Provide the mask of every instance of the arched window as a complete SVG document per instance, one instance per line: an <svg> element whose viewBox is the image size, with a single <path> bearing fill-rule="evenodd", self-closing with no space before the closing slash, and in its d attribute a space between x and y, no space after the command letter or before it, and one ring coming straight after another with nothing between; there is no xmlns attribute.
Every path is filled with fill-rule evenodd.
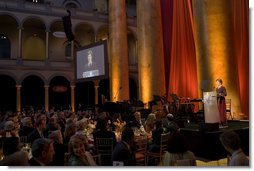
<svg viewBox="0 0 254 171"><path fill-rule="evenodd" d="M66 9L72 9L73 8L74 9L82 7L81 6L81 4L76 0L66 0L63 2L63 6L64 5Z"/></svg>
<svg viewBox="0 0 254 171"><path fill-rule="evenodd" d="M11 52L11 44L9 38L3 34L0 34L0 59L9 59L11 55L10 56Z"/></svg>

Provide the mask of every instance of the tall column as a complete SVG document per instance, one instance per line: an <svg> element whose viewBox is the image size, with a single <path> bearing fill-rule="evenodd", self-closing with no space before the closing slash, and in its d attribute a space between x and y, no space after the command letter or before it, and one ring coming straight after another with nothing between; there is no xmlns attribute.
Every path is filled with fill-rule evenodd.
<svg viewBox="0 0 254 171"><path fill-rule="evenodd" d="M44 97L45 95L45 111L48 112L49 110L49 85L45 85L44 87L45 93Z"/></svg>
<svg viewBox="0 0 254 171"><path fill-rule="evenodd" d="M22 27L18 27L19 36L18 39L18 58L21 59L22 57L22 30L23 28Z"/></svg>
<svg viewBox="0 0 254 171"><path fill-rule="evenodd" d="M127 31L126 8L124 0L109 0L109 38L110 68L110 85L111 101L119 101L128 100L129 98L129 79L128 56L128 52Z"/></svg>
<svg viewBox="0 0 254 171"><path fill-rule="evenodd" d="M71 86L71 104L72 112L75 112L75 85L71 85L70 88Z"/></svg>
<svg viewBox="0 0 254 171"><path fill-rule="evenodd" d="M156 0L136 0L137 6L137 22L138 44L138 61L139 81L139 85L140 99L146 104L153 99L153 95L165 95L166 92L165 85L164 56L163 45L163 38L161 16L161 10L160 1Z"/></svg>
<svg viewBox="0 0 254 171"><path fill-rule="evenodd" d="M95 105L98 105L98 92L99 84L99 80L95 80L94 82L95 94Z"/></svg>
<svg viewBox="0 0 254 171"><path fill-rule="evenodd" d="M21 87L23 86L19 85L16 85L16 110L17 112L21 112Z"/></svg>
<svg viewBox="0 0 254 171"><path fill-rule="evenodd" d="M49 32L51 31L47 30L46 31L46 50L45 59L48 60L49 58Z"/></svg>
<svg viewBox="0 0 254 171"><path fill-rule="evenodd" d="M220 77L223 81L223 84L227 89L228 96L225 98L231 98L233 103L232 104L232 111L240 111L240 105L239 96L236 85L235 68L234 60L231 59L234 57L233 51L234 52L232 26L231 1L211 0L206 0L202 1L198 0L193 0L194 31L196 50L197 58L198 74L198 78L200 89L204 88L208 90L212 90L215 86L215 80Z"/></svg>

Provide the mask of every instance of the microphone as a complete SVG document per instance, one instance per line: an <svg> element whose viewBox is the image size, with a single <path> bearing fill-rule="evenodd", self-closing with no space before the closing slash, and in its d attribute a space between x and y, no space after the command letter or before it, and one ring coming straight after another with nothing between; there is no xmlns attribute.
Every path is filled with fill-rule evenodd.
<svg viewBox="0 0 254 171"><path fill-rule="evenodd" d="M122 88L122 87L121 85L115 94L113 100L115 100L117 96L119 93L119 92Z"/></svg>

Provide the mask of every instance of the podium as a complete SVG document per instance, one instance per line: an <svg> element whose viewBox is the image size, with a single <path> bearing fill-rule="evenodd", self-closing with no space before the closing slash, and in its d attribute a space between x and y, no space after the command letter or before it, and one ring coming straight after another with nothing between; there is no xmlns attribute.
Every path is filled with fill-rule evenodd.
<svg viewBox="0 0 254 171"><path fill-rule="evenodd" d="M210 92L204 92L203 94L204 110L205 123L219 123L220 121L219 112L217 104L217 93L216 91L212 91Z"/></svg>

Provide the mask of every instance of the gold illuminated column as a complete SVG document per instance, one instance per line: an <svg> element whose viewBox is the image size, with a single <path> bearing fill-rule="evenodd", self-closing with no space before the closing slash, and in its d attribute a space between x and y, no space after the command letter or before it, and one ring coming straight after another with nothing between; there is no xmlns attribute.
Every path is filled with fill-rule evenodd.
<svg viewBox="0 0 254 171"><path fill-rule="evenodd" d="M194 31L196 51L197 57L198 75L198 79L200 87L208 85L205 84L209 82L208 89L213 90L215 86L215 81L218 77L222 79L227 90L228 94L227 98L231 98L234 104L232 104L232 110L238 111L240 110L239 101L239 94L237 93L234 62L232 30L232 17L230 5L231 1L219 0L206 0L202 1L198 0L193 0Z"/></svg>
<svg viewBox="0 0 254 171"><path fill-rule="evenodd" d="M110 85L111 101L121 101L129 99L129 78L128 59L128 55L127 32L127 26L126 13L125 0L109 0L109 55L110 61L109 59L110 67Z"/></svg>
<svg viewBox="0 0 254 171"><path fill-rule="evenodd" d="M196 0L192 1L193 5L193 9L194 25L195 25L194 30L195 43L196 51L196 57L198 74L199 90L200 97L202 97L204 91L212 90L212 84L210 80L212 79L211 68L209 60L208 51L208 37L206 33L207 33L207 23L205 13L205 6L204 1Z"/></svg>
<svg viewBox="0 0 254 171"><path fill-rule="evenodd" d="M19 85L16 85L16 111L19 112L21 111L21 87L23 86Z"/></svg>
<svg viewBox="0 0 254 171"><path fill-rule="evenodd" d="M44 85L45 95L45 111L48 112L49 110L49 85Z"/></svg>
<svg viewBox="0 0 254 171"><path fill-rule="evenodd" d="M153 95L165 95L165 79L164 62L163 39L162 27L161 16L161 10L160 1L156 0L136 0L137 6L137 22L138 44L138 56L139 86L140 98L144 103L148 103L149 101L153 100Z"/></svg>
<svg viewBox="0 0 254 171"><path fill-rule="evenodd" d="M99 80L95 80L94 82L95 94L95 105L98 105L98 92L99 84Z"/></svg>
<svg viewBox="0 0 254 171"><path fill-rule="evenodd" d="M72 112L75 112L75 85L71 85L70 88L71 86L71 104Z"/></svg>

